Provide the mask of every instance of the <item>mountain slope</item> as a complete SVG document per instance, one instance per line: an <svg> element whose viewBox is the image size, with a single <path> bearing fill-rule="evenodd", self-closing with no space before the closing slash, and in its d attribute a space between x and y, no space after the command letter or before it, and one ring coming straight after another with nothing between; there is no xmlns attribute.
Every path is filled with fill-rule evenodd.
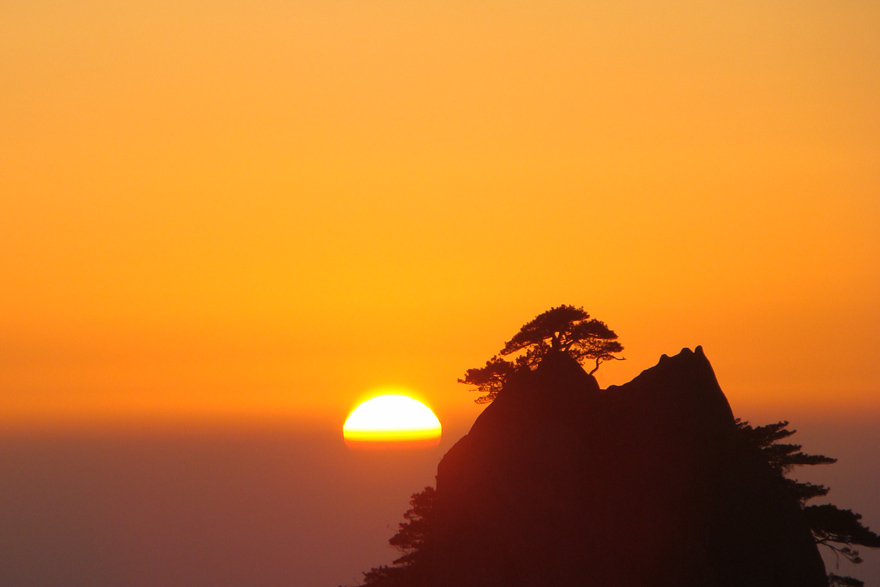
<svg viewBox="0 0 880 587"><path fill-rule="evenodd" d="M434 587L573 585L660 586L817 587L827 585L824 566L797 506L759 454L737 434L731 409L700 346L662 360L627 384L603 389L572 358L560 353L550 353L534 371L513 377L466 434L445 456L439 465L432 536L426 546L427 583Z"/></svg>

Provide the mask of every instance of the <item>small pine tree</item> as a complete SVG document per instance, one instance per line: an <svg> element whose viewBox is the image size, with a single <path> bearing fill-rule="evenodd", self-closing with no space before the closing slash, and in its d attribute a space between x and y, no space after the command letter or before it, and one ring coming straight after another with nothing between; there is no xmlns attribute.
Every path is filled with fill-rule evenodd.
<svg viewBox="0 0 880 587"><path fill-rule="evenodd" d="M518 333L508 341L497 355L491 358L484 367L468 369L459 383L473 386L472 390L487 394L474 400L479 404L488 403L494 400L505 383L514 372L527 369L534 369L544 356L551 351L566 353L582 364L588 360L595 360L595 365L590 374L595 373L601 363L610 360L624 360L616 355L624 349L617 339L617 334L604 323L591 317L582 307L562 305L544 312L523 326ZM513 362L500 357L517 355Z"/></svg>

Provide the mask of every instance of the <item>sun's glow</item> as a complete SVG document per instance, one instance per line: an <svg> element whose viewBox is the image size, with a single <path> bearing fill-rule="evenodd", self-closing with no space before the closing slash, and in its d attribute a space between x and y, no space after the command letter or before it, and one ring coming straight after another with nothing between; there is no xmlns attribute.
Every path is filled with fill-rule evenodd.
<svg viewBox="0 0 880 587"><path fill-rule="evenodd" d="M374 397L360 404L348 417L343 427L344 438L348 447L373 448L380 446L405 444L424 446L433 446L440 442L441 425L435 414L425 405L419 401L405 395L395 394L387 394Z"/></svg>

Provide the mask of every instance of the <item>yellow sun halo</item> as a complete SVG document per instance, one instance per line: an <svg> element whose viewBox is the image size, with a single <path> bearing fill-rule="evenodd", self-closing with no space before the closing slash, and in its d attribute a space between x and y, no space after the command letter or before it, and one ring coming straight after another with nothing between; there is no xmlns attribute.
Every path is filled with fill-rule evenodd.
<svg viewBox="0 0 880 587"><path fill-rule="evenodd" d="M348 417L343 427L343 435L347 445L354 448L375 448L381 446L399 446L406 445L433 446L439 443L441 432L441 424L432 411L422 403L406 395L388 394L374 397L360 404Z"/></svg>

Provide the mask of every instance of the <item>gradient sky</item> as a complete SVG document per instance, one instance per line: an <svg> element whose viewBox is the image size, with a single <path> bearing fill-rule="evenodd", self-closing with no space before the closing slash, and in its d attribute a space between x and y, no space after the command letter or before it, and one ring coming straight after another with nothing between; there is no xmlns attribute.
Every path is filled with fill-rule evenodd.
<svg viewBox="0 0 880 587"><path fill-rule="evenodd" d="M702 344L736 413L760 423L782 418L880 425L880 34L880 3L868 0L779 2L491 1L93 1L5 0L0 8L0 435L204 425L242 420L338 430L355 403L380 387L409 388L436 411L448 435L462 434L481 408L455 379L492 356L523 323L555 304L580 304L619 333L627 361L604 365L597 375L602 386L623 383L667 354Z"/></svg>
<svg viewBox="0 0 880 587"><path fill-rule="evenodd" d="M880 306L880 36L880 6L875 2L747 2L728 7L698 2L293 2L5 2L0 12L0 159L4 210L0 218L0 418L11 427L151 417L278 416L342 420L359 396L380 385L408 385L439 410L442 419L474 417L467 394L454 381L466 368L483 364L523 322L559 302L581 305L620 333L628 361L599 371L601 384L622 383L666 354L702 343L735 407L761 409L770 406L880 414Z"/></svg>

